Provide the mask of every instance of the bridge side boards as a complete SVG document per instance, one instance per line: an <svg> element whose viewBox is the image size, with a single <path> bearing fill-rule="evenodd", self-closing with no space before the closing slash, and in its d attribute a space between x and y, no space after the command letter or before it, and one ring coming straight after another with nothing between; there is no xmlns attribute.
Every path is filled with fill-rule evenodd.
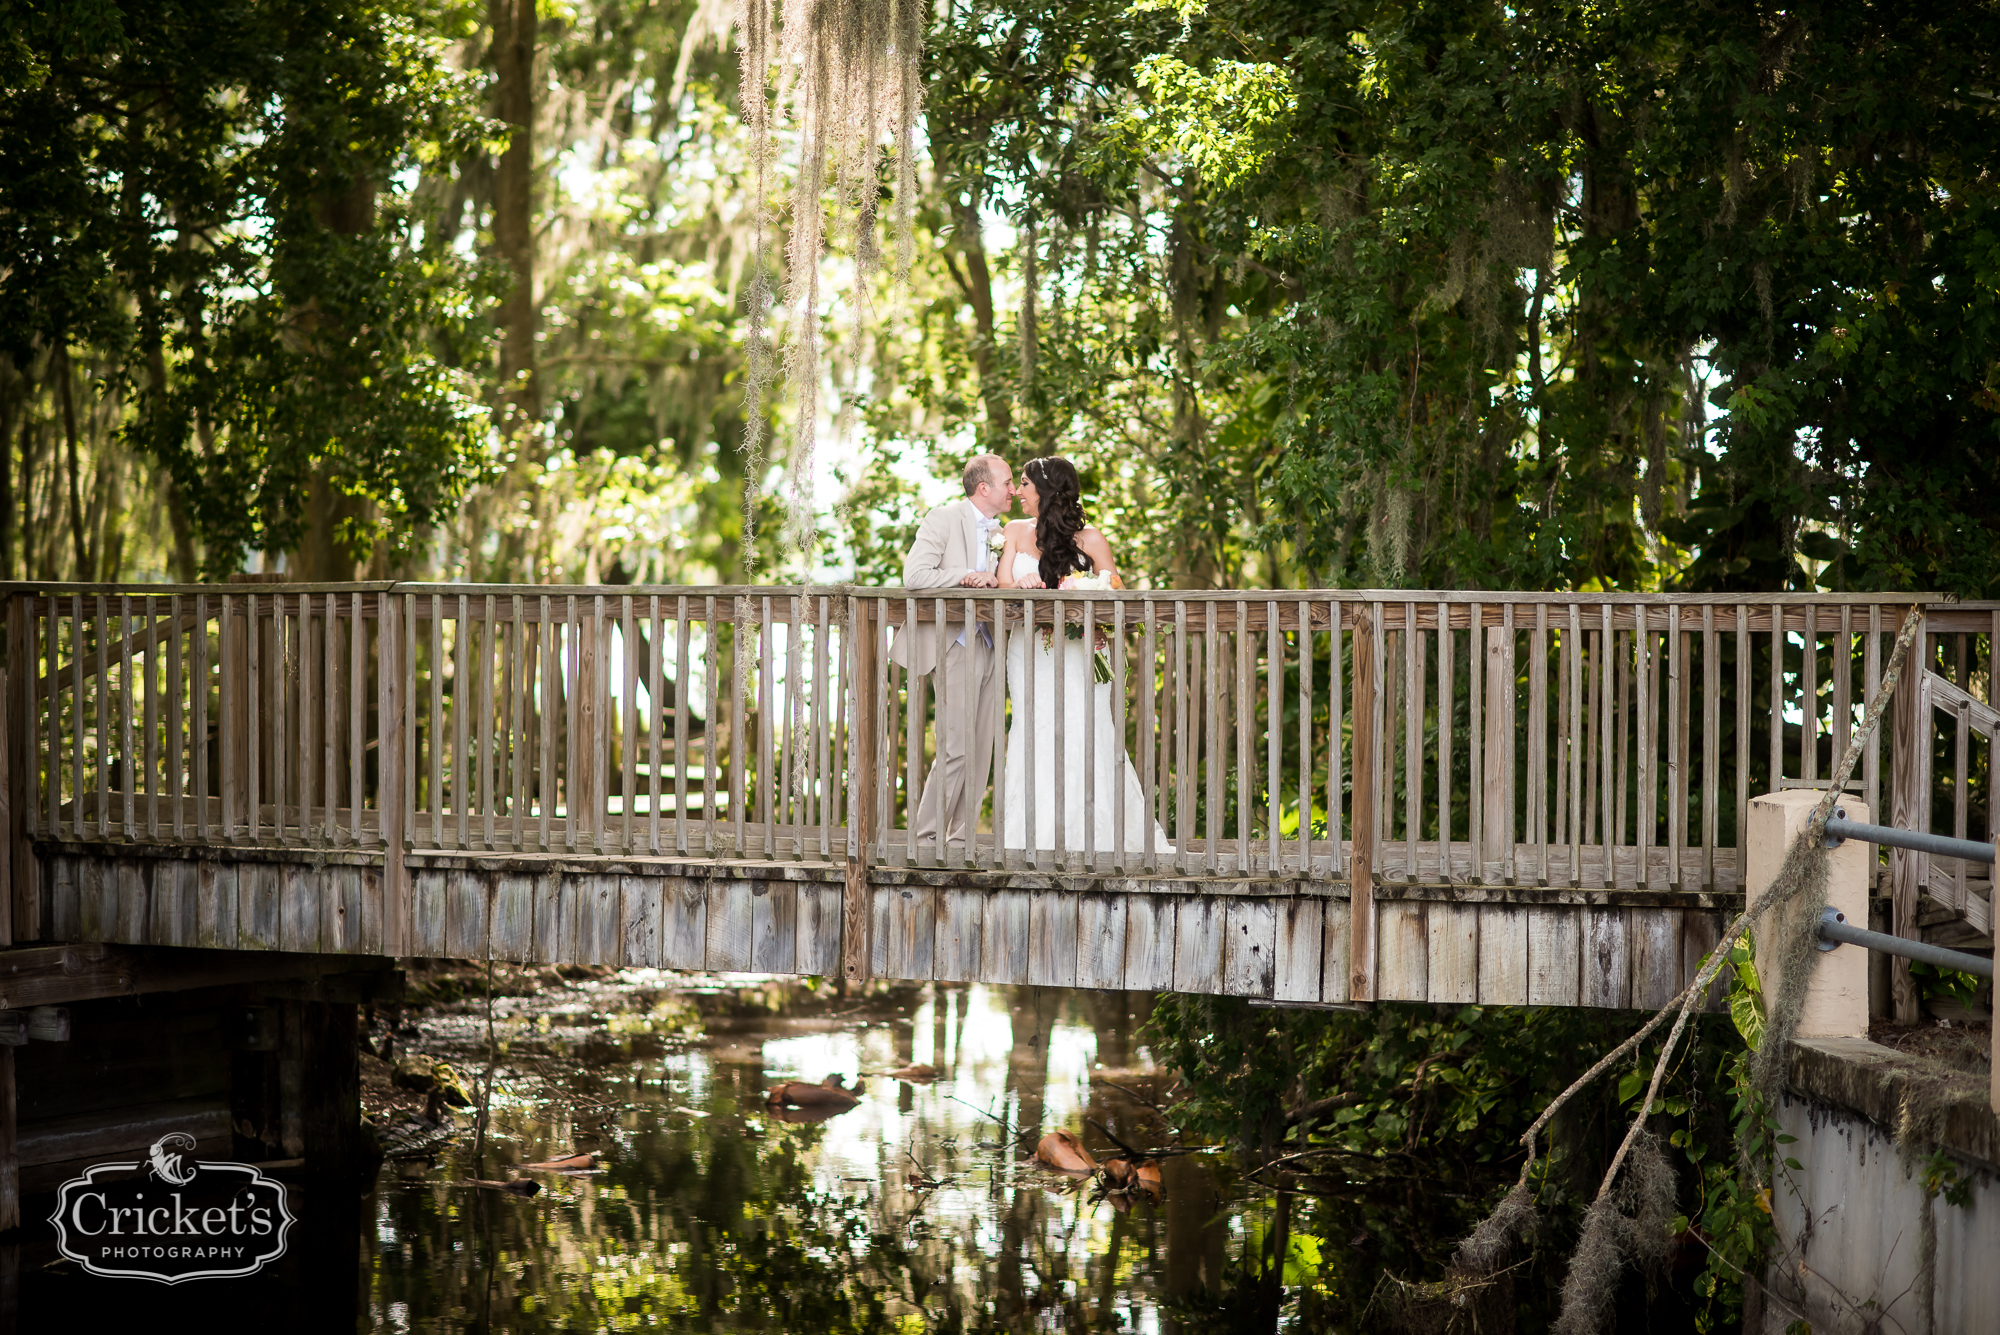
<svg viewBox="0 0 2000 1335"><path fill-rule="evenodd" d="M1321 1005L1348 1001L1350 908L1344 884L1303 882L1192 883L880 869L871 875L871 974L881 978L1226 994ZM831 975L839 970L844 871L838 866L548 862L412 856L410 954L523 962L572 962L698 970ZM1505 888L1375 888L1378 1000L1653 1008L1684 987L1721 934L1732 896ZM73 844L43 851L52 939L372 955L384 952L382 860L330 851L313 862L99 856Z"/></svg>

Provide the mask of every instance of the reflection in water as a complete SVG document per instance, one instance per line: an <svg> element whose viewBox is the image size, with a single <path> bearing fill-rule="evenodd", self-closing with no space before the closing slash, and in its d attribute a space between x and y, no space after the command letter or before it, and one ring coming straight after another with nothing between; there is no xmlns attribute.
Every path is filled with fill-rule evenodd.
<svg viewBox="0 0 2000 1335"><path fill-rule="evenodd" d="M1361 1314L1383 1262L1412 1273L1432 1254L1425 1237L1451 1238L1474 1206L1435 1189L1318 1181L1311 1202L1278 1201L1215 1154L1183 1155L1145 1166L1157 1179L1106 1196L1106 1182L1051 1172L1024 1159L1043 1130L1067 1129L1102 1157L1175 1143L1171 1122L1156 1109L1172 1079L1153 1070L1137 1036L1151 998L1138 994L937 986L842 1000L791 985L739 979L685 992L674 975L627 972L620 983L501 1001L502 1093L484 1166L473 1163L469 1135L438 1165L389 1163L374 1199L367 1321L385 1330L1167 1330L1345 1328ZM476 1071L483 1060L484 1016L463 1008L425 1019L425 1047ZM815 1088L830 1074L868 1079L853 1106L766 1107L767 1092L790 1080ZM596 1155L588 1172L534 1171L545 1190L529 1200L469 1185L579 1151ZM933 1066L935 1081L915 1084L883 1073Z"/></svg>

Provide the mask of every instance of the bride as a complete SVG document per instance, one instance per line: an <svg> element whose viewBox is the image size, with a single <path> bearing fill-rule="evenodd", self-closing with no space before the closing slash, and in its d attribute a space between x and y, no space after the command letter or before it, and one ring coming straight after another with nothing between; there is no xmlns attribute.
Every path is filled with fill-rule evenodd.
<svg viewBox="0 0 2000 1335"><path fill-rule="evenodd" d="M1092 645L1044 630L1013 634L1008 641L1006 673L1013 708L1005 755L1003 848L1056 849L1060 821L1061 847L1067 851L1143 853L1151 812L1114 720L1111 694L1120 684L1096 682ZM1103 534L1083 522L1076 469L1060 456L1046 456L1024 464L1017 496L1029 518L1008 523L998 571L999 587L1027 590L1057 588L1064 577L1085 571L1116 577L1116 565ZM1092 812L1087 827L1083 818L1087 736L1094 775ZM1063 810L1057 809L1056 768L1059 748L1064 777ZM1153 848L1163 854L1174 850L1155 823ZM1119 832L1115 793L1124 789L1124 829ZM1057 733L1057 679L1061 679L1062 731ZM1034 838L1028 839L1028 818L1032 800ZM1031 696L1033 732L1028 727Z"/></svg>

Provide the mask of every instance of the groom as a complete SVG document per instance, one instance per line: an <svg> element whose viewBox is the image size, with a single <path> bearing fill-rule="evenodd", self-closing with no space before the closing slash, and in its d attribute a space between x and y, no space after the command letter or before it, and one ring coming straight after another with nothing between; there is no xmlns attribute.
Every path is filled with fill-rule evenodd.
<svg viewBox="0 0 2000 1335"><path fill-rule="evenodd" d="M947 687L938 758L925 782L912 827L920 843L936 840L942 827L950 840L968 840L967 787L972 786L973 819L989 773L1002 684L990 633L985 626L967 627L962 620L906 626L891 645L891 658L916 678L944 666ZM966 499L943 505L928 513L904 562L904 586L911 589L996 588L998 547L993 541L1015 499L1010 465L996 455L982 454L968 462L961 478ZM963 617L963 602L951 609Z"/></svg>

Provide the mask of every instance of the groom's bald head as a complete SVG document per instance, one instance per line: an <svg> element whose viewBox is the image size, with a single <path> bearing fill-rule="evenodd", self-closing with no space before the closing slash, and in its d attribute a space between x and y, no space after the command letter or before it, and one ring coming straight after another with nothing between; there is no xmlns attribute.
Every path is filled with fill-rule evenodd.
<svg viewBox="0 0 2000 1335"><path fill-rule="evenodd" d="M995 518L1011 509L1013 503L1012 470L1003 458L993 454L980 454L969 461L962 475L962 483L966 495L980 512L990 518Z"/></svg>
<svg viewBox="0 0 2000 1335"><path fill-rule="evenodd" d="M997 455L988 453L974 456L967 464L962 474L962 483L965 494L970 497L975 495L982 484L999 484L1011 471L1005 461Z"/></svg>

